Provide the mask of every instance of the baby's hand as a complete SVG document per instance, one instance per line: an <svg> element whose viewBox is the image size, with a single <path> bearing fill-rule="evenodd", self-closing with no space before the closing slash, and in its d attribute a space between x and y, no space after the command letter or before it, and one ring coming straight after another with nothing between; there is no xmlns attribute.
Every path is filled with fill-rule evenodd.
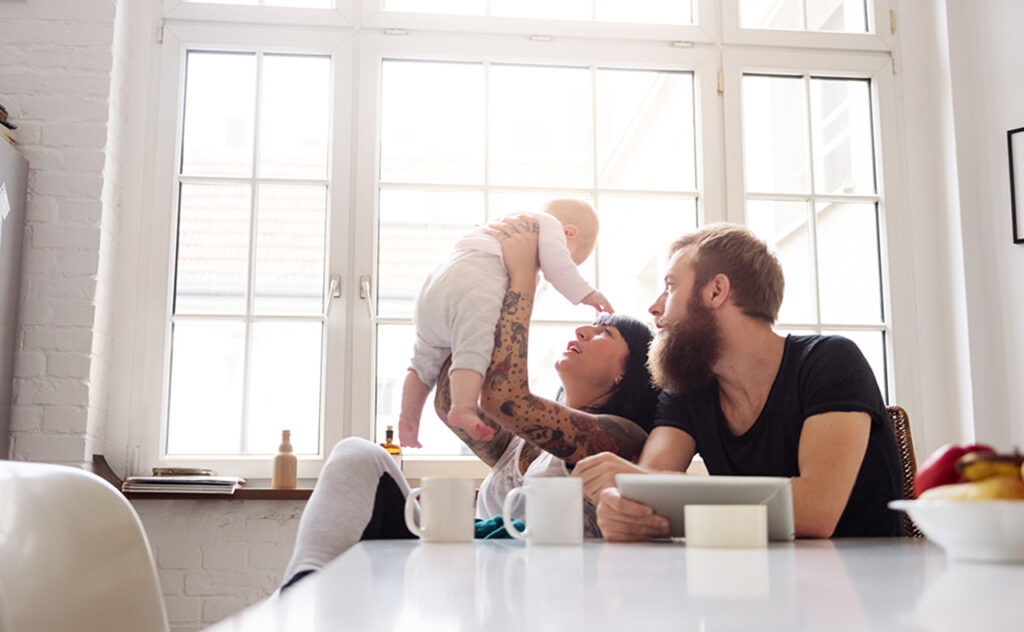
<svg viewBox="0 0 1024 632"><path fill-rule="evenodd" d="M601 312L614 313L614 310L606 297L601 292L594 290L583 298L581 302L584 304L591 306Z"/></svg>

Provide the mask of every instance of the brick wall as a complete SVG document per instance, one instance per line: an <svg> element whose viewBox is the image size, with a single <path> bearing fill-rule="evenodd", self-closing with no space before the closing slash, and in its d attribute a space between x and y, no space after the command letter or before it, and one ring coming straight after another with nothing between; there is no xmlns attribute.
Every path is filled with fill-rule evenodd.
<svg viewBox="0 0 1024 632"><path fill-rule="evenodd" d="M264 599L277 589L291 554L304 501L265 501L193 500L132 500L141 518L157 563L166 609L172 632L190 632L201 629Z"/></svg>
<svg viewBox="0 0 1024 632"><path fill-rule="evenodd" d="M16 345L10 446L2 446L13 458L76 464L85 463L102 438L102 422L90 424L88 418L103 406L104 394L91 389L90 377L98 351L93 338L103 333L96 320L101 240L106 215L108 231L113 215L104 203L104 168L107 163L114 28L117 4L112 0L30 0L0 3L0 99L18 126L19 149L30 162L20 313Z"/></svg>

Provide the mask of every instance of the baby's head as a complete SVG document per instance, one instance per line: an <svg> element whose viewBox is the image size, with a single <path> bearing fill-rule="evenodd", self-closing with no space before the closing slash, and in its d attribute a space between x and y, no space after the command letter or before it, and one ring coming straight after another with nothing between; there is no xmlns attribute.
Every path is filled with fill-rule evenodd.
<svg viewBox="0 0 1024 632"><path fill-rule="evenodd" d="M553 200L546 205L544 211L559 220L563 227L563 231L566 237L568 248L574 262L579 265L589 257L595 246L599 229L599 223L597 215L592 206L583 200L567 198Z"/></svg>

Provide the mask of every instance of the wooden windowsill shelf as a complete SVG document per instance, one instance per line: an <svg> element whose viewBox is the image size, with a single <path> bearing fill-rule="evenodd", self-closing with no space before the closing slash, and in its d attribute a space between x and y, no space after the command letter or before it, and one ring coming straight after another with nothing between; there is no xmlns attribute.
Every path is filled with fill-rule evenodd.
<svg viewBox="0 0 1024 632"><path fill-rule="evenodd" d="M270 479L249 479L245 485L240 487L232 494L168 493L122 492L128 499L135 500L281 500L308 500L317 479L299 479L296 489L275 489L270 486ZM94 455L92 464L88 469L108 482L120 491L124 482L112 469L106 461L103 455Z"/></svg>

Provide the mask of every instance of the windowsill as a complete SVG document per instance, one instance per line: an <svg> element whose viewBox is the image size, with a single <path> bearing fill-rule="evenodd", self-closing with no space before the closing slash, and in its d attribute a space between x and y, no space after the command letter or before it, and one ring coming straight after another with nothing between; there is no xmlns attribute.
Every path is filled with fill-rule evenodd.
<svg viewBox="0 0 1024 632"><path fill-rule="evenodd" d="M250 479L245 485L241 486L232 494L163 493L122 492L129 500L279 500L308 500L316 483L316 479L299 479L297 487L290 489L279 489L270 487L270 479Z"/></svg>
<svg viewBox="0 0 1024 632"><path fill-rule="evenodd" d="M163 493L127 492L122 491L123 480L114 472L102 455L94 455L91 465L87 469L108 482L130 500L295 500L308 500L316 483L316 479L298 479L296 488L286 489L278 489L270 487L270 479L248 479L246 484L240 487L232 494Z"/></svg>

